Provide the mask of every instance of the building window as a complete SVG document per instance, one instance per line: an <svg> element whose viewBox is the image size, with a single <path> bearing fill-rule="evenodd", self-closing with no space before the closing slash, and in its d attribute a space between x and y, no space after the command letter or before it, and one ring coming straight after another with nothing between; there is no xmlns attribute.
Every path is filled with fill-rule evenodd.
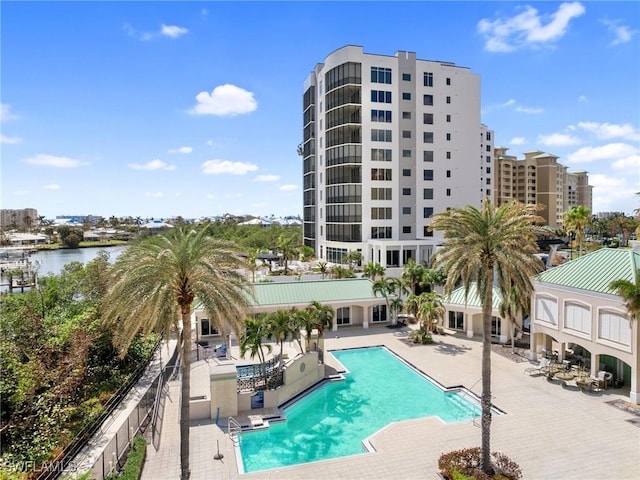
<svg viewBox="0 0 640 480"><path fill-rule="evenodd" d="M403 176L408 177L412 176L411 175L411 170L409 169L404 169L402 170Z"/></svg>
<svg viewBox="0 0 640 480"><path fill-rule="evenodd" d="M451 78L447 77L446 80L446 85L451 85Z"/></svg>
<svg viewBox="0 0 640 480"><path fill-rule="evenodd" d="M451 190L452 189L448 188L446 190L446 196L451 196Z"/></svg>
<svg viewBox="0 0 640 480"><path fill-rule="evenodd" d="M403 92L402 95L402 99L405 100L411 100L411 93L409 92Z"/></svg>
<svg viewBox="0 0 640 480"><path fill-rule="evenodd" d="M433 176L434 171L430 169L423 171L423 179L426 181L432 181L434 176L434 174Z"/></svg>
<svg viewBox="0 0 640 480"><path fill-rule="evenodd" d="M423 236L426 237L433 237L433 231L428 227L430 226L424 226L423 231Z"/></svg>
<svg viewBox="0 0 640 480"><path fill-rule="evenodd" d="M350 307L341 307L336 309L336 324L339 325L349 325L350 323Z"/></svg>
<svg viewBox="0 0 640 480"><path fill-rule="evenodd" d="M392 130L375 129L371 129L371 140L373 141L390 142L392 141Z"/></svg>
<svg viewBox="0 0 640 480"><path fill-rule="evenodd" d="M392 161L392 150L390 149L371 149L371 160L374 161Z"/></svg>
<svg viewBox="0 0 640 480"><path fill-rule="evenodd" d="M383 322L387 320L387 318L386 305L382 304L384 305L376 305L372 306L372 322Z"/></svg>
<svg viewBox="0 0 640 480"><path fill-rule="evenodd" d="M426 162L433 162L434 156L434 152L430 150L426 150L428 151L423 151L423 161Z"/></svg>
<svg viewBox="0 0 640 480"><path fill-rule="evenodd" d="M402 80L405 81L411 81L411 74L407 73L403 73L402 76Z"/></svg>
<svg viewBox="0 0 640 480"><path fill-rule="evenodd" d="M464 313L456 311L448 311L448 328L456 330L464 330Z"/></svg>
<svg viewBox="0 0 640 480"><path fill-rule="evenodd" d="M433 73L429 72L425 72L424 75L424 86L427 87L433 87Z"/></svg>
<svg viewBox="0 0 640 480"><path fill-rule="evenodd" d="M491 185L491 178L486 178L486 185Z"/></svg>
<svg viewBox="0 0 640 480"><path fill-rule="evenodd" d="M487 132L486 135L486 140L489 141L491 140L491 132Z"/></svg>
<svg viewBox="0 0 640 480"><path fill-rule="evenodd" d="M423 116L423 123L426 124L433 124L433 114L431 113L424 113Z"/></svg>
<svg viewBox="0 0 640 480"><path fill-rule="evenodd" d="M392 180L392 170L390 169L374 168L372 169L371 170L371 180L390 181Z"/></svg>
<svg viewBox="0 0 640 480"><path fill-rule="evenodd" d="M423 142L426 143L433 143L434 141L434 136L433 132L424 132L423 135Z"/></svg>
<svg viewBox="0 0 640 480"><path fill-rule="evenodd" d="M387 110L378 110L375 109L371 110L371 121L374 122L380 122L391 123L392 121L392 112Z"/></svg>
<svg viewBox="0 0 640 480"><path fill-rule="evenodd" d="M375 67L371 67L371 83L377 83L390 84L392 83L391 74L391 68Z"/></svg>
<svg viewBox="0 0 640 480"><path fill-rule="evenodd" d="M371 219L375 220L382 219L392 219L392 208L388 207L372 207L371 210Z"/></svg>
<svg viewBox="0 0 640 480"><path fill-rule="evenodd" d="M392 189L390 188L371 188L371 199L374 200L392 200Z"/></svg>
<svg viewBox="0 0 640 480"><path fill-rule="evenodd" d="M424 95L423 98L423 104L427 106L433 106L433 95Z"/></svg>
<svg viewBox="0 0 640 480"><path fill-rule="evenodd" d="M405 215L410 215L411 213L411 207L402 207L402 214Z"/></svg>
<svg viewBox="0 0 640 480"><path fill-rule="evenodd" d="M447 133L446 136L446 140L449 141L451 140L451 133Z"/></svg>
<svg viewBox="0 0 640 480"><path fill-rule="evenodd" d="M402 138L411 138L411 131L405 130L403 130L402 133Z"/></svg>
<svg viewBox="0 0 640 480"><path fill-rule="evenodd" d="M491 190L489 189L486 190L486 195L489 196L491 196Z"/></svg>
<svg viewBox="0 0 640 480"><path fill-rule="evenodd" d="M402 157L405 158L411 158L411 150L407 149L403 149L402 153Z"/></svg>
<svg viewBox="0 0 640 480"><path fill-rule="evenodd" d="M451 98L452 97L448 96L446 98L446 103L449 104L451 103Z"/></svg>
<svg viewBox="0 0 640 480"><path fill-rule="evenodd" d="M372 90L371 93L371 100L372 102L383 103L392 103L392 99L391 92L389 91Z"/></svg>
<svg viewBox="0 0 640 480"><path fill-rule="evenodd" d="M433 215L434 211L433 207L424 207L423 212L423 218L429 218Z"/></svg>
<svg viewBox="0 0 640 480"><path fill-rule="evenodd" d="M411 188L406 187L402 189L402 194L405 196L411 195Z"/></svg>
<svg viewBox="0 0 640 480"><path fill-rule="evenodd" d="M489 152L491 151L491 145L486 145L486 151Z"/></svg>
<svg viewBox="0 0 640 480"><path fill-rule="evenodd" d="M446 177L449 178L451 177L451 172L450 170L446 170Z"/></svg>
<svg viewBox="0 0 640 480"><path fill-rule="evenodd" d="M487 174L491 174L491 167L486 167L486 172Z"/></svg>
<svg viewBox="0 0 640 480"><path fill-rule="evenodd" d="M431 188L425 188L423 191L423 198L427 200L429 200L433 199L433 189Z"/></svg>
<svg viewBox="0 0 640 480"><path fill-rule="evenodd" d="M446 116L446 122L450 123L451 121L451 116L452 115L448 114Z"/></svg>
<svg viewBox="0 0 640 480"><path fill-rule="evenodd" d="M446 159L451 159L451 153L452 152L448 151L446 153Z"/></svg>
<svg viewBox="0 0 640 480"><path fill-rule="evenodd" d="M487 163L491 163L491 156L486 156L486 161Z"/></svg>
<svg viewBox="0 0 640 480"><path fill-rule="evenodd" d="M411 232L411 226L403 226L402 229L402 233L405 234L410 234Z"/></svg>
<svg viewBox="0 0 640 480"><path fill-rule="evenodd" d="M211 326L209 319L204 318L200 320L200 330L201 336L218 335L218 331L215 327Z"/></svg>
<svg viewBox="0 0 640 480"><path fill-rule="evenodd" d="M402 118L405 119L411 119L411 112L405 111L403 111L402 114Z"/></svg>
<svg viewBox="0 0 640 480"><path fill-rule="evenodd" d="M371 238L374 239L388 239L392 238L392 228L390 227L371 227Z"/></svg>

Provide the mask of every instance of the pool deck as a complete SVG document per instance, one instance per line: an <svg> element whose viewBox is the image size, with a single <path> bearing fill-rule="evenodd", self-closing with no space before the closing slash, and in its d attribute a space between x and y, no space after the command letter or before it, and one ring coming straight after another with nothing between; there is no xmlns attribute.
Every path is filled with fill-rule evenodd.
<svg viewBox="0 0 640 480"><path fill-rule="evenodd" d="M628 399L628 389L610 389L596 393L586 393L549 382L541 375L527 375L523 370L530 365L527 361L517 362L498 354L492 354L492 391L494 404L507 414L493 416L491 442L492 450L506 454L521 466L524 479L637 479L640 475L640 417L614 407L606 402ZM437 464L440 453L480 445L480 428L472 422L444 425L436 417L393 423L369 438L377 452L239 475L232 440L212 421L194 421L191 425L190 459L191 479L292 479L439 479ZM366 329L356 328L326 333L326 350L381 345L385 346L445 386L463 385L480 395L481 342L477 339L468 339L460 335L434 335L435 343L431 345L410 345L405 340L409 328L394 330L383 327ZM179 477L179 443L178 410L180 388L178 383L169 385L159 449L149 446L142 480L174 479ZM214 460L218 445L222 460ZM402 408L402 398L398 398L398 408Z"/></svg>

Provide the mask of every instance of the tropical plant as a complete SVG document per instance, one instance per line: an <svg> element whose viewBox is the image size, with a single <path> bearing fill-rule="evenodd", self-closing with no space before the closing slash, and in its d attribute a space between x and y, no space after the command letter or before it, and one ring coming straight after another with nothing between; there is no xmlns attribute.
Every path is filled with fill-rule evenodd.
<svg viewBox="0 0 640 480"><path fill-rule="evenodd" d="M585 240L585 229L590 225L592 220L591 215L591 211L582 205L578 205L571 208L564 213L563 218L563 225L566 231L575 235L575 242L578 247L578 256L581 256Z"/></svg>
<svg viewBox="0 0 640 480"><path fill-rule="evenodd" d="M256 279L257 262L259 253L260 253L258 249L250 249L247 255L247 261L248 267L252 274L252 283L255 283Z"/></svg>
<svg viewBox="0 0 640 480"><path fill-rule="evenodd" d="M370 279L375 282L378 278L382 278L385 272L385 268L381 264L377 262L369 262L363 266L363 271L362 276Z"/></svg>
<svg viewBox="0 0 640 480"><path fill-rule="evenodd" d="M343 256L342 262L348 265L350 270L354 270L355 266L356 266L362 262L363 256L361 252L356 250L351 250Z"/></svg>
<svg viewBox="0 0 640 480"><path fill-rule="evenodd" d="M403 310L404 304L403 300L401 298L397 297L393 299L392 299L389 305L391 315L393 320L391 321L395 324L397 324L398 320L398 314Z"/></svg>
<svg viewBox="0 0 640 480"><path fill-rule="evenodd" d="M318 264L318 270L322 275L322 279L324 280L326 276L329 271L329 268L327 262L323 261L320 261Z"/></svg>
<svg viewBox="0 0 640 480"><path fill-rule="evenodd" d="M532 296L533 290L527 292L525 291L519 291L513 287L511 287L501 301L499 308L500 317L509 321L510 327L511 346L513 350L515 346L515 330L516 320L520 315L529 310L529 300Z"/></svg>
<svg viewBox="0 0 640 480"><path fill-rule="evenodd" d="M264 350L266 347L267 353L271 353L273 346L269 343L264 343L264 339L268 337L268 313L262 312L256 317L247 317L244 322L245 326L244 330L239 337L240 354L243 359L248 351L251 359L258 357L261 367L261 372L265 381L265 386L267 382L267 378L265 366L266 362L266 356Z"/></svg>
<svg viewBox="0 0 640 480"><path fill-rule="evenodd" d="M418 288L424 281L424 279L426 268L421 264L416 263L412 257L404 266L402 275L400 276L405 283L412 294L419 294Z"/></svg>
<svg viewBox="0 0 640 480"><path fill-rule="evenodd" d="M190 376L192 343L191 318L194 301L200 302L209 316L210 321L221 331L229 324L239 338L244 328L243 320L250 292L246 279L239 271L246 264L236 253L236 245L209 237L205 229L195 230L188 228L175 227L165 234L146 238L132 244L118 257L112 269L112 285L105 299L103 316L106 324L116 328L115 345L124 353L133 339L140 333L159 332L167 339L171 331L180 330L180 347L182 384L181 388L180 443L181 479L186 480L190 476L189 460Z"/></svg>
<svg viewBox="0 0 640 480"><path fill-rule="evenodd" d="M441 301L440 295L434 292L424 292L418 296L417 317L421 324L421 328L425 330L428 334L432 333L434 325L437 325L442 319L444 317L445 309Z"/></svg>
<svg viewBox="0 0 640 480"><path fill-rule="evenodd" d="M310 318L310 324L312 328L318 330L318 342L323 338L324 330L327 328L331 328L335 314L334 310L331 306L322 304L317 301L313 301L305 308ZM310 337L310 333L308 332L308 340Z"/></svg>
<svg viewBox="0 0 640 480"><path fill-rule="evenodd" d="M283 234L281 234L278 239L277 244L277 249L280 253L284 264L284 269L285 275L288 275L288 263L290 259L294 252L293 237Z"/></svg>
<svg viewBox="0 0 640 480"><path fill-rule="evenodd" d="M294 336L296 329L293 320L294 316L292 311L278 310L275 312L269 313L266 318L268 334L274 338L280 344L280 368L282 368L284 364L283 355L283 345L285 340L290 336Z"/></svg>
<svg viewBox="0 0 640 480"><path fill-rule="evenodd" d="M374 281L372 285L372 290L375 296L380 295L385 298L386 307L386 311L390 314L390 301L389 297L393 294L394 290L394 286L391 281L391 278L384 278Z"/></svg>
<svg viewBox="0 0 640 480"><path fill-rule="evenodd" d="M338 279L355 278L355 273L350 268L346 268L340 265L334 265L330 271L331 277L334 279Z"/></svg>
<svg viewBox="0 0 640 480"><path fill-rule="evenodd" d="M609 284L609 288L615 291L616 294L623 298L630 322L631 321L640 319L640 268L635 273L635 281L633 282L627 279L616 279Z"/></svg>
<svg viewBox="0 0 640 480"><path fill-rule="evenodd" d="M537 233L543 231L541 225L544 221L537 213L537 205L525 205L514 201L495 207L489 198L485 197L480 210L472 206L449 210L435 215L431 225L432 229L444 232L445 243L436 253L434 266L443 267L447 278L444 287L445 295L449 295L460 283L467 296L474 282L482 305L483 331L482 353L481 434L481 469L489 475L494 471L491 461L490 439L491 429L491 329L494 277L503 299L513 286L518 292L531 291L531 278L544 269L541 261L532 255L537 251Z"/></svg>

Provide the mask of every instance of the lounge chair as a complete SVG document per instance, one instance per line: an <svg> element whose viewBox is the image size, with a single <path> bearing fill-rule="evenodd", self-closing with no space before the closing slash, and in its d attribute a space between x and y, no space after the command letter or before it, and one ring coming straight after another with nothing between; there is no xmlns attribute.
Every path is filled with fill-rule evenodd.
<svg viewBox="0 0 640 480"><path fill-rule="evenodd" d="M592 386L598 389L604 388L606 387L607 373L606 371L598 371L596 376L592 376L590 377L592 381Z"/></svg>
<svg viewBox="0 0 640 480"><path fill-rule="evenodd" d="M529 374L530 375L533 373L546 373L549 369L551 362L550 360L546 358L542 358L536 366L525 368L524 372Z"/></svg>

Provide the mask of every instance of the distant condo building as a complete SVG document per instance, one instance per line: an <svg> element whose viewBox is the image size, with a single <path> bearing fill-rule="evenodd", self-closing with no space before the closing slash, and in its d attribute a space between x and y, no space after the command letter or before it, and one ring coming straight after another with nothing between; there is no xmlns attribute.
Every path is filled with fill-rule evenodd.
<svg viewBox="0 0 640 480"><path fill-rule="evenodd" d="M479 208L483 196L493 196L493 132L480 122L480 76L450 62L417 59L415 52L399 51L393 56L364 53L361 46L345 46L335 51L315 67L304 83L303 106L303 142L298 150L303 160L304 243L314 249L318 258L340 264L347 251L360 250L365 263L375 261L387 267L402 267L411 257L418 262L429 262L436 245L442 241L440 234L429 229L432 214L472 204Z"/></svg>
<svg viewBox="0 0 640 480"><path fill-rule="evenodd" d="M558 157L549 153L539 151L525 152L525 159L518 159L514 156L507 154L507 148L496 146L495 151L496 168L497 168L495 198L496 204L501 205L513 199L529 204L539 204L544 208L538 214L544 218L547 225L557 228L561 228L563 224L563 215L565 211L575 206L582 205L591 210L592 206L592 188L589 184L587 171L577 171L569 172L566 167L558 162Z"/></svg>
<svg viewBox="0 0 640 480"><path fill-rule="evenodd" d="M3 230L29 230L37 225L38 221L38 214L36 209L30 208L23 209L0 209L0 228Z"/></svg>

